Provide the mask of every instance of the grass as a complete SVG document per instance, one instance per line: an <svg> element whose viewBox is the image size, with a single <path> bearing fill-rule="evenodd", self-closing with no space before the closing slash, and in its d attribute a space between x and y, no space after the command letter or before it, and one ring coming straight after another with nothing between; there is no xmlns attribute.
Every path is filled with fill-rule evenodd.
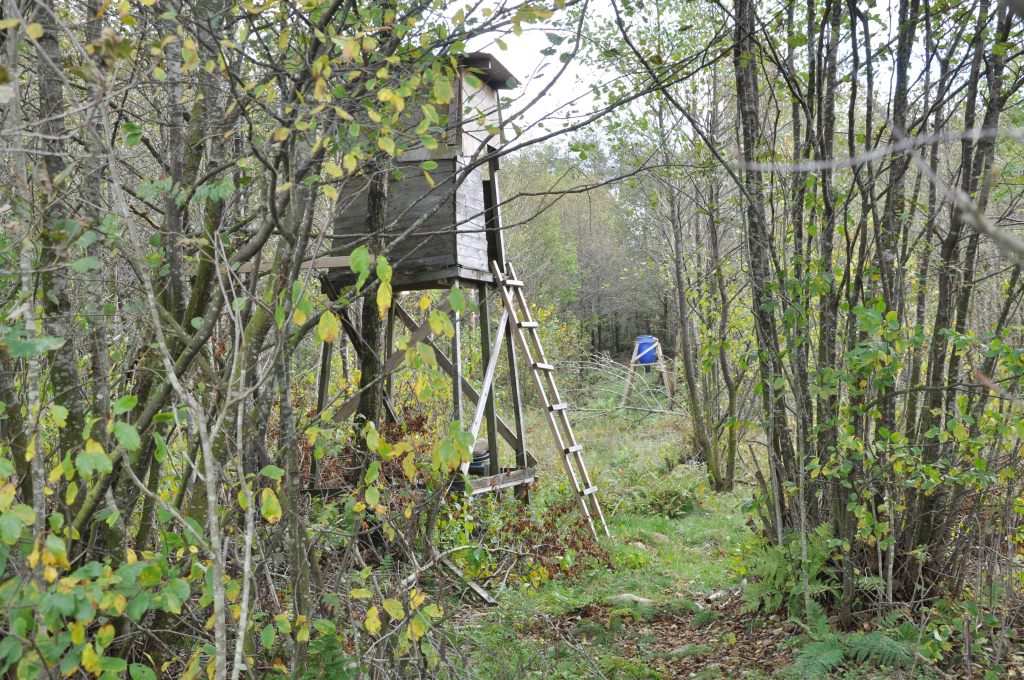
<svg viewBox="0 0 1024 680"><path fill-rule="evenodd" d="M459 632L468 651L468 675L477 678L666 678L655 666L667 653L659 650L658 637L644 625L655 614L686 617L697 627L711 623L716 615L694 605L693 598L738 585L731 566L750 535L741 507L746 493L713 494L708 491L702 470L695 466L675 466L671 471L665 461L681 459L683 435L667 417L637 419L619 415L577 421L578 438L585 446L588 465L599 487L612 538L601 541L610 556L611 566L593 569L572 580L556 579L537 587L524 587L500 593L498 607L477 612L461 625ZM542 512L545 505L569 493L562 472L550 456L540 456L541 481L534 494L533 512ZM713 654L711 644L688 645L669 652L678 657ZM534 446L539 450L546 434L531 421ZM599 608L605 616L585 616L588 608ZM635 604L616 600L623 595L637 596Z"/></svg>

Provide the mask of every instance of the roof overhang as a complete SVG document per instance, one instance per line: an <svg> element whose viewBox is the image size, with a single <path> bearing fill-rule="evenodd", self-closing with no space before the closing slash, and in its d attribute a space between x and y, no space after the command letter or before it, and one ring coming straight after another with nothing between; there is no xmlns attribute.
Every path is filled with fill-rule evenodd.
<svg viewBox="0 0 1024 680"><path fill-rule="evenodd" d="M514 89L520 84L513 74L499 61L489 53L481 52L475 52L464 55L461 59L462 66L470 69L492 88L497 89Z"/></svg>

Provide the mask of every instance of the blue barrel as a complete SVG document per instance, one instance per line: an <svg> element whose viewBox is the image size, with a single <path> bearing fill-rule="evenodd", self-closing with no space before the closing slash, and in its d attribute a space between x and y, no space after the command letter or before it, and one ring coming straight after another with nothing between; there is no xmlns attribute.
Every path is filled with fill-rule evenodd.
<svg viewBox="0 0 1024 680"><path fill-rule="evenodd" d="M641 335L636 338L637 363L644 365L652 365L657 363L658 358L657 347L657 337L649 335Z"/></svg>

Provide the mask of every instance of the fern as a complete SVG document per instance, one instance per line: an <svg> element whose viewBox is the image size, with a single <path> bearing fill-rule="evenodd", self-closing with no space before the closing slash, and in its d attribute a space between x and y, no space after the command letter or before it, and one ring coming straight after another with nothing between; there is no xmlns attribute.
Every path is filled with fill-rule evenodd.
<svg viewBox="0 0 1024 680"><path fill-rule="evenodd" d="M914 654L907 644L880 632L876 632L851 634L845 638L845 644L847 655L859 663L871 662L892 667L907 667L913 664Z"/></svg>
<svg viewBox="0 0 1024 680"><path fill-rule="evenodd" d="M845 658L845 651L838 636L833 635L828 639L815 641L804 646L796 656L793 663L786 671L786 675L797 678L822 678L842 664Z"/></svg>

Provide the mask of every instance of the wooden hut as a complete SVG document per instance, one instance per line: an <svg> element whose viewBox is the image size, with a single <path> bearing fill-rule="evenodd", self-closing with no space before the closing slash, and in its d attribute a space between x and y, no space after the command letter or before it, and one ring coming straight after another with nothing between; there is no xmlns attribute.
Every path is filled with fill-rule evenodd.
<svg viewBox="0 0 1024 680"><path fill-rule="evenodd" d="M397 158L388 196L388 220L394 223L379 236L394 270L394 290L445 287L458 280L491 282L490 261L505 261L498 219L497 159L485 157L500 144L502 135L502 92L516 86L516 80L498 60L486 53L473 53L461 59L448 112L448 133L436 149L417 148ZM358 195L349 207L335 218L333 254L345 256L369 240L366 198ZM331 283L337 288L354 283L354 275L348 270L332 272ZM438 164L430 173L433 187L419 166L428 159Z"/></svg>

